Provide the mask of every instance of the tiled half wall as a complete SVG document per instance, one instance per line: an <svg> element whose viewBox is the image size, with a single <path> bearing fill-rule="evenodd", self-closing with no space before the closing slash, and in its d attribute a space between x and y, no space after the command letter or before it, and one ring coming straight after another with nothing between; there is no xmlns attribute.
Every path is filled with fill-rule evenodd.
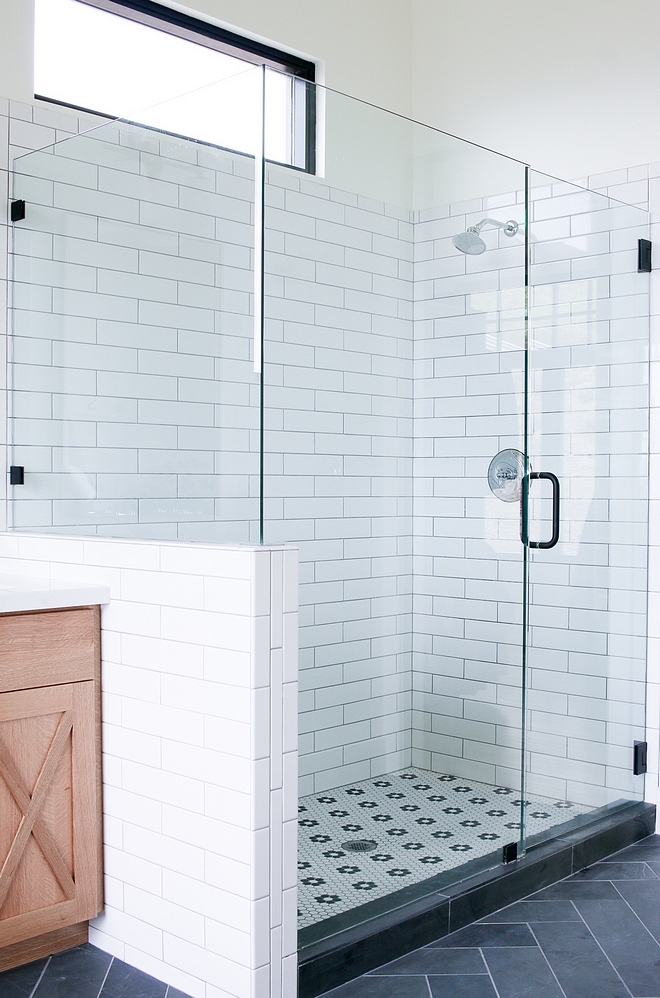
<svg viewBox="0 0 660 998"><path fill-rule="evenodd" d="M296 904L297 862L297 552L293 549L236 547L7 533L0 534L0 572L109 585L112 601L102 609L103 773L105 910L90 926L90 942L195 998L289 998L296 993L297 967Z"/></svg>

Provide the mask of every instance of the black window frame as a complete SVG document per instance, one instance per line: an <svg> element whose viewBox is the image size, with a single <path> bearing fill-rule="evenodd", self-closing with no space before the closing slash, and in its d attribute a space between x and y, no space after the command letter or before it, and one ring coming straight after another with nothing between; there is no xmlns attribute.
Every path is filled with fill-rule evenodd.
<svg viewBox="0 0 660 998"><path fill-rule="evenodd" d="M304 140L305 144L304 165L280 164L299 171L312 174L316 173L316 63L287 52L152 0L76 0L81 3L100 9L211 48L257 66L265 65L305 82L305 100L304 111L305 131ZM75 105L39 94L34 94L36 99L107 117L115 117L100 110Z"/></svg>

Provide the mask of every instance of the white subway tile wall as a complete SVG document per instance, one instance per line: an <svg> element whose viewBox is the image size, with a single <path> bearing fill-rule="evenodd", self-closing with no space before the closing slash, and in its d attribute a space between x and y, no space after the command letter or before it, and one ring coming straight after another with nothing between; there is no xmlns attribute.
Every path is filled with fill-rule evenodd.
<svg viewBox="0 0 660 998"><path fill-rule="evenodd" d="M498 199L495 207L486 199L420 212L415 218L415 370L414 549L413 766L502 786L520 788L521 712L521 675L523 572L518 503L501 503L488 489L488 470L491 459L502 449L523 450L525 307L524 177L521 170L521 189ZM488 215L503 222L515 218L519 231L511 238L496 228L486 227L481 234L488 249L480 256L467 256L456 249L451 239Z"/></svg>
<svg viewBox="0 0 660 998"><path fill-rule="evenodd" d="M240 543L259 541L259 385L252 358L254 167L252 159L126 124L109 124L16 160L12 195L29 203L26 219L13 226L13 463L26 466L26 484L11 503L15 529L47 528L105 534Z"/></svg>
<svg viewBox="0 0 660 998"><path fill-rule="evenodd" d="M600 196L532 174L530 305L530 457L533 469L558 474L562 493L562 537L556 549L531 553L526 736L527 784L529 791L596 805L642 793L642 780L632 775L632 741L644 737L648 356L648 279L636 273L637 238L646 236L646 217L633 207L612 205ZM521 666L523 584L518 503L504 506L488 493L488 463L501 448L523 448L524 247L500 233L484 234L491 244L483 256L458 258L450 237L488 212L487 200L473 213L457 219L452 205L416 225L416 252L424 270L422 319L416 322L415 498L415 564L413 764L513 787L520 785L522 675ZM551 534L548 500L531 502L532 538ZM439 285L454 303L441 317L426 318ZM519 191L497 210L502 221L524 210Z"/></svg>
<svg viewBox="0 0 660 998"><path fill-rule="evenodd" d="M103 761L104 772L105 910L90 926L90 942L195 998L284 998L295 994L297 970L296 900L297 868L297 552L293 549L212 546L198 544L0 533L0 570L6 573L102 583L111 588L111 603L102 609Z"/></svg>
<svg viewBox="0 0 660 998"><path fill-rule="evenodd" d="M494 452L522 444L523 239L483 232L490 249L481 257L465 259L451 246L451 236L487 214L522 221L523 192L412 215L273 167L269 172L267 222L266 540L294 539L301 546L301 785L306 794L411 764L513 786L518 781L522 572L516 503L507 508L485 492L485 471ZM254 537L258 416L250 358L249 249L246 187L230 189L240 157L187 164L192 174L214 172L213 187L182 182L177 156L164 146L127 150L152 166L117 171L118 161L98 163L96 182L85 190L99 233L88 233L63 175L33 196L72 205L76 233L53 233L52 244L75 246L79 253L66 258L67 287L57 288L63 254L31 247L44 267L45 291L34 296L44 332L66 302L76 361L64 393L46 383L21 419L42 424L32 454L48 471L47 499L35 498L25 526L80 522L80 505L89 512L83 531L203 538L231 523L238 540ZM544 407L542 467L555 458L563 434L577 449L563 467L565 522L606 515L627 525L619 537L609 530L607 584L584 534L569 567L542 552L532 567L531 779L537 792L588 800L629 793L630 735L641 719L639 643L633 653L634 683L624 665L633 621L639 620L641 567L628 564L633 548L640 553L639 508L623 507L626 480L640 481L641 344L636 280L619 238L627 227L614 212L593 211L590 196L558 183L534 192L534 308L540 324L543 309L566 349L537 339L533 389ZM654 170L637 169L587 185L645 206ZM48 356L32 335L26 357L46 377L71 358L56 331ZM580 446L607 431L619 450L635 449L628 463L598 449L599 467L588 467ZM217 236L242 262L220 279L202 267ZM233 357L216 357L222 328L235 332ZM570 435L550 401L570 405ZM590 631L607 636L607 648L594 655ZM131 319L101 314L107 307L130 308ZM80 468L63 465L74 440ZM594 481L600 494L582 495L587 481ZM209 225L209 193L219 233ZM59 478L77 480L75 496ZM63 419L72 430L62 449ZM571 601L559 597L568 577ZM95 269L99 283L92 288L87 270ZM536 519L545 532L545 508ZM98 480L106 491L88 493Z"/></svg>
<svg viewBox="0 0 660 998"><path fill-rule="evenodd" d="M412 563L412 276L413 230L410 212L331 188L321 180L270 167L267 179L266 237L264 538L271 543L295 542L300 550L300 794L309 794L400 769L411 763L411 739Z"/></svg>
<svg viewBox="0 0 660 998"><path fill-rule="evenodd" d="M14 159L46 144L62 140L96 124L103 119L91 115L68 113L45 103L29 104L0 98L0 179L5 205L0 215L0 337L4 354L6 357L7 339L9 256L7 250L10 239L9 216L9 200L11 193L11 179L10 170ZM4 425L0 435L0 448L6 457L7 435ZM4 530L6 524L6 502L2 501L0 524ZM0 498L5 501L7 494L7 481L5 477L0 488ZM7 376L5 370L1 377L0 391L6 392Z"/></svg>
<svg viewBox="0 0 660 998"><path fill-rule="evenodd" d="M563 538L553 551L534 553L530 567L530 673L529 706L530 789L563 787L568 798L596 804L643 794L642 779L632 774L632 742L645 737L646 619L648 488L648 438L649 284L646 275L637 273L637 239L648 237L648 218L640 210L531 174L532 232L537 218L559 222L567 229L562 236L539 240L532 255L530 457L536 468L556 471L562 481ZM632 201L639 199L641 181L632 181L629 190ZM617 186L612 195L620 198L624 188Z"/></svg>
<svg viewBox="0 0 660 998"><path fill-rule="evenodd" d="M656 803L658 790L658 752L660 740L660 649L657 612L660 589L658 570L660 550L657 542L659 499L658 457L660 441L658 437L658 407L657 380L659 349L660 345L658 319L660 312L660 288L656 257L650 283L650 433L649 448L650 466L649 489L649 525L646 701L645 717L649 756L649 768L646 780L646 799ZM650 239L657 245L660 232L658 225L660 206L660 162L620 170L613 173L590 176L579 182L590 189L650 211Z"/></svg>

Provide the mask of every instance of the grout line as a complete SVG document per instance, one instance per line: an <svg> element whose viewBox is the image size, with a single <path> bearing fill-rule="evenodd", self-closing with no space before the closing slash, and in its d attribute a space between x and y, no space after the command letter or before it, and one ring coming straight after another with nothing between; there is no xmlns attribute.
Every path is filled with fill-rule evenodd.
<svg viewBox="0 0 660 998"><path fill-rule="evenodd" d="M620 858L622 853L643 844L647 837L652 837L657 833L651 833L651 835L625 846L594 864L591 866L604 865L611 863L619 863L624 864L646 862L644 859L636 858L634 854L629 858ZM660 852L657 857L657 861L660 861Z"/></svg>
<svg viewBox="0 0 660 998"><path fill-rule="evenodd" d="M564 998L567 998L566 994L558 978L556 973L538 940L534 931L531 923L525 923L535 941L538 948L546 962Z"/></svg>
<svg viewBox="0 0 660 998"><path fill-rule="evenodd" d="M484 954L482 947L478 947L481 956L485 966L488 975L497 998L501 998L500 993L496 985L492 975L491 971Z"/></svg>
<svg viewBox="0 0 660 998"><path fill-rule="evenodd" d="M601 944L580 912L573 900L571 901L581 920L603 954L628 993L632 997L632 992L606 952ZM614 886L611 881L604 881L610 883Z"/></svg>
<svg viewBox="0 0 660 998"><path fill-rule="evenodd" d="M656 872L651 868L649 863L645 861L642 861L645 868L652 874L652 878L643 878L646 879L652 879L650 880L656 879L660 880L660 878Z"/></svg>
<svg viewBox="0 0 660 998"><path fill-rule="evenodd" d="M114 955L109 964L105 975L97 996L97 998L100 998L102 992L108 977L111 968L114 962Z"/></svg>
<svg viewBox="0 0 660 998"><path fill-rule="evenodd" d="M33 989L30 994L29 998L33 998L35 994L50 963L52 959L52 956L48 958L48 959Z"/></svg>

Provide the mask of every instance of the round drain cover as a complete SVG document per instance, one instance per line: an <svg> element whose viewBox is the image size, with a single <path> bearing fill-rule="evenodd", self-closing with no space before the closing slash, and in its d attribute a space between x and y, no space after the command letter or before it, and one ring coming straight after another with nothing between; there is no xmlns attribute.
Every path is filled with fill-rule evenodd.
<svg viewBox="0 0 660 998"><path fill-rule="evenodd" d="M377 841L366 839L358 839L356 840L350 840L341 844L341 849L351 852L367 852L377 848Z"/></svg>

